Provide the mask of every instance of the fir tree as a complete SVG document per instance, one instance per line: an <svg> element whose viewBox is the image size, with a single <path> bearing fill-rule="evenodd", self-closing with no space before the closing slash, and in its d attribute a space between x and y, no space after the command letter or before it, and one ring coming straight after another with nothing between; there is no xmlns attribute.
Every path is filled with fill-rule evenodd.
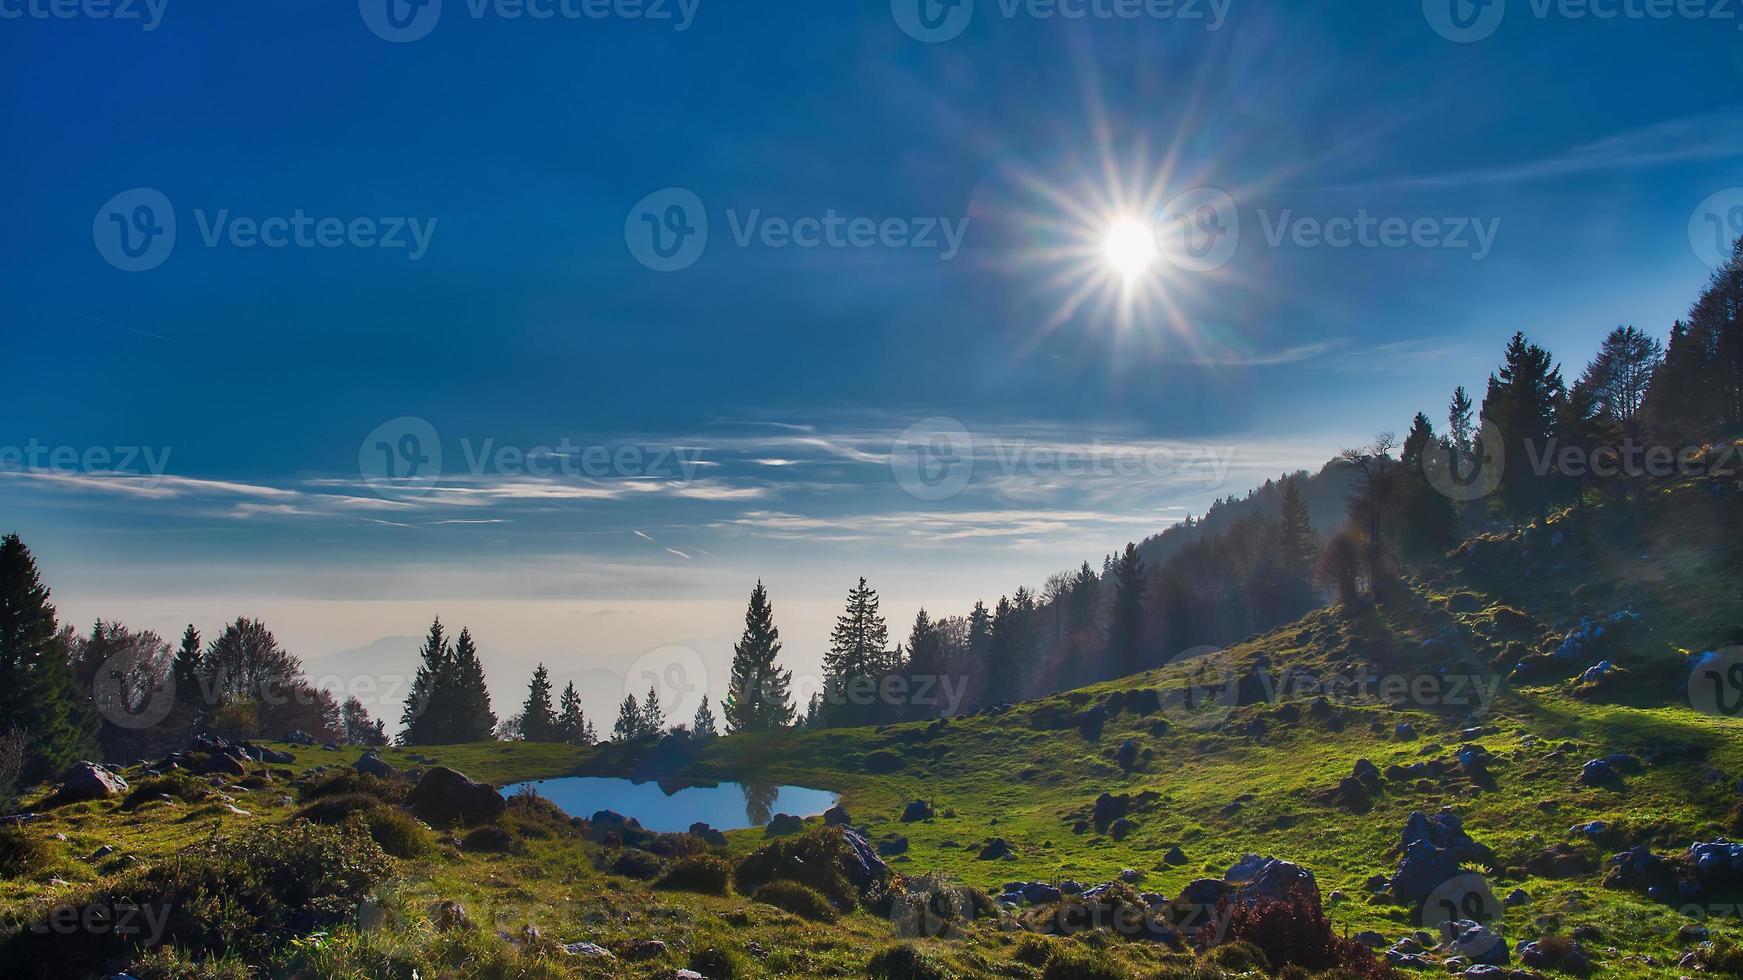
<svg viewBox="0 0 1743 980"><path fill-rule="evenodd" d="M862 576L855 587L850 590L845 609L832 632L830 649L824 656L824 682L827 693L825 710L826 722L832 726L864 723L881 713L869 694L888 670L890 660L887 625L879 612L879 597Z"/></svg>
<svg viewBox="0 0 1743 980"><path fill-rule="evenodd" d="M546 668L541 662L536 668L529 683L529 693L523 708L521 729L524 741L545 743L562 741L562 733L558 730L557 717L553 709L551 697L552 688Z"/></svg>
<svg viewBox="0 0 1743 980"><path fill-rule="evenodd" d="M644 727L639 706L633 695L626 694L620 705L620 712L613 730L613 739L620 742L634 741L642 736Z"/></svg>
<svg viewBox="0 0 1743 980"><path fill-rule="evenodd" d="M1554 435L1558 410L1567 390L1550 352L1527 341L1523 333L1516 333L1508 344L1502 368L1490 378L1482 412L1483 418L1495 424L1501 433L1505 465L1496 501L1499 507L1518 521L1539 513L1550 500L1548 477L1532 464L1550 452L1549 439Z"/></svg>
<svg viewBox="0 0 1743 980"><path fill-rule="evenodd" d="M639 710L641 726L640 734L645 737L662 735L665 731L666 720L663 708L658 697L656 687L651 684Z"/></svg>
<svg viewBox="0 0 1743 980"><path fill-rule="evenodd" d="M698 737L705 738L712 738L718 735L715 717L709 705L708 698L704 695L695 715L692 727L693 734Z"/></svg>
<svg viewBox="0 0 1743 980"><path fill-rule="evenodd" d="M1463 385L1456 387L1450 402L1448 411L1449 439L1451 445L1458 453L1460 459L1469 457L1473 449L1474 424L1473 419L1473 402Z"/></svg>
<svg viewBox="0 0 1743 980"><path fill-rule="evenodd" d="M446 685L452 673L450 667L453 651L438 616L432 623L420 653L420 663L402 713L400 740L402 745L423 745L440 744L444 724L439 716L444 706Z"/></svg>
<svg viewBox="0 0 1743 980"><path fill-rule="evenodd" d="M772 607L763 584L759 579L751 593L745 617L744 631L735 646L727 695L722 707L728 732L764 731L792 725L795 711L790 690L791 673L780 669L775 660L781 649L780 633L773 620Z"/></svg>
<svg viewBox="0 0 1743 980"><path fill-rule="evenodd" d="M577 745L586 744L583 740L586 724L580 698L572 681L565 686L558 703L559 707L557 724L561 741Z"/></svg>
<svg viewBox="0 0 1743 980"><path fill-rule="evenodd" d="M1291 574L1304 578L1311 578L1319 551L1318 536L1311 522L1309 509L1300 491L1301 476L1294 475L1284 478L1279 530L1283 564Z"/></svg>
<svg viewBox="0 0 1743 980"><path fill-rule="evenodd" d="M446 682L437 685L438 696L443 703L439 715L443 722L442 740L447 743L467 743L491 740L498 721L492 710L489 690L476 647L467 628L463 628L455 642L452 656L447 665L448 671Z"/></svg>
<svg viewBox="0 0 1743 980"><path fill-rule="evenodd" d="M186 628L172 664L171 675L174 687L174 696L178 712L184 716L182 721L191 725L204 710L206 703L201 682L203 675L201 668L202 648L201 634L190 623Z"/></svg>
<svg viewBox="0 0 1743 980"><path fill-rule="evenodd" d="M0 733L16 728L25 734L21 779L24 785L50 778L81 757L95 757L97 746L92 734L99 728L87 694L77 688L68 660L66 642L58 628L48 588L41 583L33 556L16 533L0 538Z"/></svg>
<svg viewBox="0 0 1743 980"><path fill-rule="evenodd" d="M1108 654L1115 676L1125 676L1145 669L1141 640L1145 570L1135 544L1128 543L1113 571L1115 590L1109 625Z"/></svg>

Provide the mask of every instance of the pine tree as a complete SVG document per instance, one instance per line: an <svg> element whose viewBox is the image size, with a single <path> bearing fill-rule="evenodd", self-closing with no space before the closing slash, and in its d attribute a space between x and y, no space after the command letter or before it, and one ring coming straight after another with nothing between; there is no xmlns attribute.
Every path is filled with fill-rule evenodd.
<svg viewBox="0 0 1743 980"><path fill-rule="evenodd" d="M824 656L825 712L827 724L834 726L866 723L882 714L871 693L889 667L888 628L879 611L879 597L862 576L855 587L850 590L845 609L832 632L830 649Z"/></svg>
<svg viewBox="0 0 1743 980"><path fill-rule="evenodd" d="M400 743L404 745L422 745L441 744L445 720L440 717L446 706L447 696L446 686L452 674L451 665L453 650L438 616L432 623L420 653L421 660L402 713Z"/></svg>
<svg viewBox="0 0 1743 980"><path fill-rule="evenodd" d="M0 733L16 727L26 735L20 778L26 784L50 778L81 757L96 757L98 747L92 735L98 728L98 720L85 691L78 690L68 660L66 642L58 628L49 590L41 582L33 556L16 533L0 538Z"/></svg>
<svg viewBox="0 0 1743 980"><path fill-rule="evenodd" d="M1316 563L1319 550L1318 536L1311 522L1309 509L1300 491L1300 475L1292 475L1284 479L1280 518L1281 557L1285 568L1292 574L1305 579L1311 576Z"/></svg>
<svg viewBox="0 0 1743 980"><path fill-rule="evenodd" d="M201 635L193 625L189 624L186 628L172 664L171 675L174 688L174 699L183 724L192 724L206 708L206 701L201 683L203 675L201 667L202 647Z"/></svg>
<svg viewBox="0 0 1743 980"><path fill-rule="evenodd" d="M1399 531L1399 546L1406 557L1419 558L1443 551L1454 543L1457 537L1457 516L1451 499L1432 485L1429 479L1430 454L1444 451L1443 443L1437 438L1428 416L1418 412L1402 445L1400 455L1401 474L1402 514Z"/></svg>
<svg viewBox="0 0 1743 980"><path fill-rule="evenodd" d="M1461 385L1455 388L1448 410L1449 438L1452 447L1458 451L1460 460L1467 457L1472 453L1474 428L1473 421L1473 403L1465 388Z"/></svg>
<svg viewBox="0 0 1743 980"><path fill-rule="evenodd" d="M551 693L552 689L547 668L541 663L536 667L529 684L529 693L522 712L522 735L525 741L547 743L561 741L563 736L558 729L557 718L552 706Z"/></svg>
<svg viewBox="0 0 1743 980"><path fill-rule="evenodd" d="M694 735L701 738L712 738L718 735L715 717L709 705L708 698L704 695L694 718L692 729Z"/></svg>
<svg viewBox="0 0 1743 980"><path fill-rule="evenodd" d="M1642 406L1642 419L1657 440L1664 442L1693 441L1709 431L1711 419L1702 404L1702 382L1707 370L1704 353L1696 339L1690 336L1688 324L1679 319L1673 325L1663 358L1656 367Z"/></svg>
<svg viewBox="0 0 1743 980"><path fill-rule="evenodd" d="M633 695L626 694L620 706L620 712L613 730L613 739L620 742L632 741L641 737L644 729L639 706Z"/></svg>
<svg viewBox="0 0 1743 980"><path fill-rule="evenodd" d="M1020 634L1015 608L1008 596L1001 596L995 606L989 625L989 635L986 658L981 667L987 679L985 697L990 704L1002 704L1012 700L1016 695L1012 666Z"/></svg>
<svg viewBox="0 0 1743 980"><path fill-rule="evenodd" d="M752 591L746 613L744 631L735 646L727 695L722 707L728 732L764 731L792 725L795 711L790 690L792 672L781 670L775 660L781 649L780 633L773 620L772 607L763 584L759 579Z"/></svg>
<svg viewBox="0 0 1743 980"><path fill-rule="evenodd" d="M1145 669L1141 640L1145 570L1135 544L1128 543L1113 571L1115 591L1109 626L1108 654L1115 676L1125 676Z"/></svg>
<svg viewBox="0 0 1743 980"><path fill-rule="evenodd" d="M1505 466L1496 503L1515 520L1524 520L1542 511L1551 498L1548 475L1532 465L1540 457L1547 457L1555 430L1557 414L1567 390L1550 352L1527 341L1523 333L1515 333L1506 350L1503 366L1490 378L1482 412L1483 418L1495 424L1502 436Z"/></svg>
<svg viewBox="0 0 1743 980"><path fill-rule="evenodd" d="M1616 424L1626 434L1633 435L1639 432L1639 415L1653 374L1662 360L1664 351L1657 339L1632 326L1619 326L1610 332L1574 387L1588 394L1592 404L1587 417L1601 417Z"/></svg>
<svg viewBox="0 0 1743 980"><path fill-rule="evenodd" d="M665 713L658 697L656 687L651 685L639 709L641 725L640 734L644 737L657 737L664 733L666 726Z"/></svg>
<svg viewBox="0 0 1743 980"><path fill-rule="evenodd" d="M993 618L982 601L977 600L968 618L969 629L967 643L967 653L971 663L984 663L990 648Z"/></svg>
<svg viewBox="0 0 1743 980"><path fill-rule="evenodd" d="M439 713L443 723L442 740L446 743L468 743L492 740L497 720L492 710L488 686L475 644L467 628L463 628L455 642L445 683L436 686L443 704Z"/></svg>
<svg viewBox="0 0 1743 980"><path fill-rule="evenodd" d="M559 710L557 722L559 733L559 741L580 745L587 744L583 740L586 724L580 698L572 681L565 686L559 701Z"/></svg>

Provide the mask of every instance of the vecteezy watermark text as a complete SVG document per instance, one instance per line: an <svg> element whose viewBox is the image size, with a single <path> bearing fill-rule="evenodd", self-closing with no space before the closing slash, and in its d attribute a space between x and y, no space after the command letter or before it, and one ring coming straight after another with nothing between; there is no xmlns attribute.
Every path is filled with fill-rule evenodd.
<svg viewBox="0 0 1743 980"><path fill-rule="evenodd" d="M72 20L79 19L109 21L139 25L142 32L153 32L161 23L169 0L0 0L0 20Z"/></svg>
<svg viewBox="0 0 1743 980"><path fill-rule="evenodd" d="M687 31L696 19L701 0L464 0L465 14L475 21L494 19L506 21L567 22L617 20L646 22L667 25L677 32ZM427 37L441 20L445 0L358 0L360 14L366 26L381 39L395 43L409 43Z"/></svg>
<svg viewBox="0 0 1743 980"><path fill-rule="evenodd" d="M26 472L59 475L86 475L91 474L162 477L166 472L172 447L130 446L92 446L82 448L64 445L50 446L33 437L21 446L0 445L0 472Z"/></svg>
<svg viewBox="0 0 1743 980"><path fill-rule="evenodd" d="M1007 21L1026 19L1044 22L1058 21L1111 20L1156 22L1173 21L1214 32L1225 25L1233 0L993 0L997 15ZM959 37L974 18L976 0L890 0L892 17L903 32L916 40L926 43L941 43Z"/></svg>

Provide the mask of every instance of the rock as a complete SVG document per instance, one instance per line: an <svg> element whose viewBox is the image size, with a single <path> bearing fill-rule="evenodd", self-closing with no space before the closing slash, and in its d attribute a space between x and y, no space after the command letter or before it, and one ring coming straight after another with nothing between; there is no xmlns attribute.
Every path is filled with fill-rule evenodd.
<svg viewBox="0 0 1743 980"><path fill-rule="evenodd" d="M675 972L674 976L675 980L706 980L704 975L688 969L680 969Z"/></svg>
<svg viewBox="0 0 1743 980"><path fill-rule="evenodd" d="M915 800L906 805L900 818L900 822L917 822L933 818L936 814L932 804L924 800Z"/></svg>
<svg viewBox="0 0 1743 980"><path fill-rule="evenodd" d="M1377 787L1381 779L1381 772L1372 762L1366 759L1359 759L1355 764L1352 771L1352 776L1370 787Z"/></svg>
<svg viewBox="0 0 1743 980"><path fill-rule="evenodd" d="M887 881L891 875L888 864L881 859L864 837L851 830L842 829L842 838L847 847L847 854L841 858L840 869L846 879L863 893L870 889L877 883Z"/></svg>
<svg viewBox="0 0 1743 980"><path fill-rule="evenodd" d="M1516 907L1529 903L1531 897L1522 889L1515 889L1504 898L1503 903L1505 907Z"/></svg>
<svg viewBox="0 0 1743 980"><path fill-rule="evenodd" d="M909 839L904 836L898 836L878 842L876 850L880 856L895 856L906 852L909 848Z"/></svg>
<svg viewBox="0 0 1743 980"><path fill-rule="evenodd" d="M720 847L726 846L728 841L722 832L713 828L705 822L694 822L687 831L693 836L700 838L711 846Z"/></svg>
<svg viewBox="0 0 1743 980"><path fill-rule="evenodd" d="M1397 739L1405 741L1414 740L1418 737L1417 733L1412 724L1407 722L1398 722L1394 729L1394 734Z"/></svg>
<svg viewBox="0 0 1743 980"><path fill-rule="evenodd" d="M62 801L75 802L107 798L125 791L128 787L126 780L97 764L87 761L73 763L62 775L59 796Z"/></svg>
<svg viewBox="0 0 1743 980"><path fill-rule="evenodd" d="M1025 885L1019 890L1023 898L1031 904L1048 904L1061 901L1063 897L1062 891L1053 885L1044 883L1030 883Z"/></svg>
<svg viewBox="0 0 1743 980"><path fill-rule="evenodd" d="M1124 839L1136 826L1130 819L1122 817L1112 823L1109 828L1109 834L1116 841Z"/></svg>
<svg viewBox="0 0 1743 980"><path fill-rule="evenodd" d="M1310 897L1314 906L1319 906L1320 894L1315 878L1311 872L1290 862L1272 859L1266 862L1238 893L1239 899L1244 902L1260 900L1284 901L1293 893L1302 893Z"/></svg>
<svg viewBox="0 0 1743 980"><path fill-rule="evenodd" d="M1461 873L1461 864L1468 862L1493 867L1497 863L1493 852L1471 839L1463 832L1461 819L1452 813L1440 813L1431 817L1414 811L1407 820L1401 841L1402 859L1389 884L1395 897L1408 904L1418 904L1427 898L1439 885Z"/></svg>
<svg viewBox="0 0 1743 980"><path fill-rule="evenodd" d="M1598 865L1595 859L1571 845L1563 843L1554 845L1529 858L1524 866L1532 876L1553 879L1563 879L1579 877L1596 872Z"/></svg>
<svg viewBox="0 0 1743 980"><path fill-rule="evenodd" d="M307 746L313 746L317 744L315 739L310 735L300 730L292 730L286 734L283 740L291 744Z"/></svg>
<svg viewBox="0 0 1743 980"><path fill-rule="evenodd" d="M1466 958L1471 964L1499 966L1510 962L1510 951L1506 941L1483 925L1471 920L1454 920L1445 924L1442 928L1451 936L1441 948L1453 955Z"/></svg>
<svg viewBox="0 0 1743 980"><path fill-rule="evenodd" d="M784 836L798 833L803 830L803 822L801 818L790 814L781 813L774 815L765 828L765 836Z"/></svg>
<svg viewBox="0 0 1743 980"><path fill-rule="evenodd" d="M1130 884L1134 884L1143 880L1144 876L1143 872L1137 869L1131 868L1125 868L1120 871L1118 876L1121 881Z"/></svg>
<svg viewBox="0 0 1743 980"><path fill-rule="evenodd" d="M852 822L849 812L844 805L838 803L824 812L823 821L826 826L846 826Z"/></svg>
<svg viewBox="0 0 1743 980"><path fill-rule="evenodd" d="M1379 949L1388 946L1388 940L1382 934L1370 930L1356 933L1352 938L1358 943L1371 949Z"/></svg>
<svg viewBox="0 0 1743 980"><path fill-rule="evenodd" d="M1077 726L1082 735L1088 740L1093 742L1099 740L1107 718L1107 710L1098 704L1084 711L1078 718Z"/></svg>
<svg viewBox="0 0 1743 980"><path fill-rule="evenodd" d="M197 770L201 775L214 775L219 774L239 777L247 775L247 770L240 760L229 754L211 754Z"/></svg>
<svg viewBox="0 0 1743 980"><path fill-rule="evenodd" d="M659 958L665 956L669 950L668 944L662 940L649 938L635 940L624 949L624 958L633 961L640 961Z"/></svg>
<svg viewBox="0 0 1743 980"><path fill-rule="evenodd" d="M996 837L991 839L983 846L978 855L977 860L997 860L1015 856L1013 847L1005 839Z"/></svg>
<svg viewBox="0 0 1743 980"><path fill-rule="evenodd" d="M1104 792L1096 799L1091 821L1098 827L1104 827L1127 814L1131 805L1131 797L1126 794L1115 795Z"/></svg>
<svg viewBox="0 0 1743 980"><path fill-rule="evenodd" d="M1233 893L1237 887L1229 882L1217 879L1195 879L1182 888L1174 903L1176 908L1189 909L1214 909L1222 898Z"/></svg>
<svg viewBox="0 0 1743 980"><path fill-rule="evenodd" d="M561 948L569 955L608 960L615 959L615 955L603 947L591 942L577 942L562 945Z"/></svg>
<svg viewBox="0 0 1743 980"><path fill-rule="evenodd" d="M1168 865L1177 867L1186 864L1188 860L1181 848L1177 846L1171 846L1164 853L1161 860Z"/></svg>
<svg viewBox="0 0 1743 980"><path fill-rule="evenodd" d="M440 766L429 769L408 796L407 800L414 814L433 826L447 826L452 824L477 825L495 820L506 809L506 801L498 791L487 784L476 782L449 767Z"/></svg>
<svg viewBox="0 0 1743 980"><path fill-rule="evenodd" d="M1695 943L1706 942L1709 938L1709 931L1705 926L1698 923L1690 923L1682 927L1677 934L1678 941L1689 943Z"/></svg>
<svg viewBox="0 0 1743 980"><path fill-rule="evenodd" d="M113 846L107 845L102 845L90 854L85 860L92 862L98 861L116 854L116 850Z"/></svg>
<svg viewBox="0 0 1743 980"><path fill-rule="evenodd" d="M1342 805L1353 810L1364 810L1372 804L1372 795L1367 785L1360 779L1355 776L1348 776L1341 780L1338 787L1338 795Z"/></svg>
<svg viewBox="0 0 1743 980"><path fill-rule="evenodd" d="M1579 679L1584 683L1596 683L1615 670L1614 664L1608 660L1604 660L1590 666L1582 672Z"/></svg>
<svg viewBox="0 0 1743 980"><path fill-rule="evenodd" d="M1618 784L1620 780L1614 769L1607 760L1597 759L1586 762L1583 766L1578 781L1579 785L1592 786L1610 786Z"/></svg>
<svg viewBox="0 0 1743 980"><path fill-rule="evenodd" d="M609 836L614 836L620 841L629 836L641 833L643 829L636 819L611 810L602 810L595 812L589 820L589 838L596 842L602 842Z"/></svg>
<svg viewBox="0 0 1743 980"><path fill-rule="evenodd" d="M393 779L398 777L399 773L394 767L382 760L378 753L371 751L365 753L353 764L353 768L361 774L372 776L383 779Z"/></svg>
<svg viewBox="0 0 1743 980"><path fill-rule="evenodd" d="M1139 748L1135 741L1128 739L1121 743L1116 752L1116 761L1122 770L1128 772L1132 771L1138 760Z"/></svg>

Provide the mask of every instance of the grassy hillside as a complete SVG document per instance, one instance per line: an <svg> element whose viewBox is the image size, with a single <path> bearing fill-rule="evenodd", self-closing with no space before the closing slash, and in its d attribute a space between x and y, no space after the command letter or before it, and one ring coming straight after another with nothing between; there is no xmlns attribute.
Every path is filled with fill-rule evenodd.
<svg viewBox="0 0 1743 980"><path fill-rule="evenodd" d="M1743 829L1743 721L1695 713L1685 695L1689 655L1738 638L1738 546L1712 529L1740 527L1736 489L1694 482L1562 513L1518 532L1475 539L1381 607L1328 608L1266 635L1132 677L952 721L718 739L693 752L650 746L571 747L491 744L383 752L400 769L446 764L493 784L578 773L747 778L833 788L872 844L908 843L890 862L899 874L939 873L995 896L1007 881L1105 883L1127 872L1141 890L1175 897L1195 878L1218 878L1246 853L1282 858L1312 870L1339 931L1375 930L1391 941L1415 931L1414 908L1377 893L1367 883L1398 868L1400 832L1411 812L1453 811L1498 860L1485 874L1496 896L1523 891L1499 924L1509 942L1579 934L1602 976L1679 977L1698 971L1678 960L1704 947L1713 972L1728 943L1743 943L1742 894L1663 900L1604 884L1603 862L1635 844L1666 854ZM671 976L682 967L715 977L864 976L873 954L902 940L889 919L861 908L825 925L731 890L718 896L663 888L623 872L662 873L676 857L637 870L539 805L521 801L503 817L499 854L462 831L399 830L389 870L367 886L363 907L264 958L219 948L198 968L177 950L127 953L105 963L142 976L260 975L309 976ZM222 780L207 799L102 801L52 807L41 790L25 804L46 816L3 838L6 849L40 848L4 865L0 912L28 933L48 912L124 882L149 899L149 870L177 864L176 853L294 823L322 778L311 769L350 765L359 752L294 748L295 761ZM1253 965L1228 948L1200 956L1103 932L1040 940L1019 924L1034 909L985 910L949 937L912 940L935 969L892 976L1232 976ZM1621 752L1641 762L1604 785L1581 785L1584 763ZM1093 809L1100 794L1130 794L1129 826L1096 825ZM731 832L720 856L735 864L768 842L761 829ZM1340 787L1361 759L1388 773L1358 798ZM933 817L903 823L906 803L929 800ZM577 941L598 944L612 960L561 950ZM1597 681L1578 676L1599 659L1618 668ZM1700 912L1712 946L1682 931ZM1009 843L1008 857L981 859L993 837Z"/></svg>

